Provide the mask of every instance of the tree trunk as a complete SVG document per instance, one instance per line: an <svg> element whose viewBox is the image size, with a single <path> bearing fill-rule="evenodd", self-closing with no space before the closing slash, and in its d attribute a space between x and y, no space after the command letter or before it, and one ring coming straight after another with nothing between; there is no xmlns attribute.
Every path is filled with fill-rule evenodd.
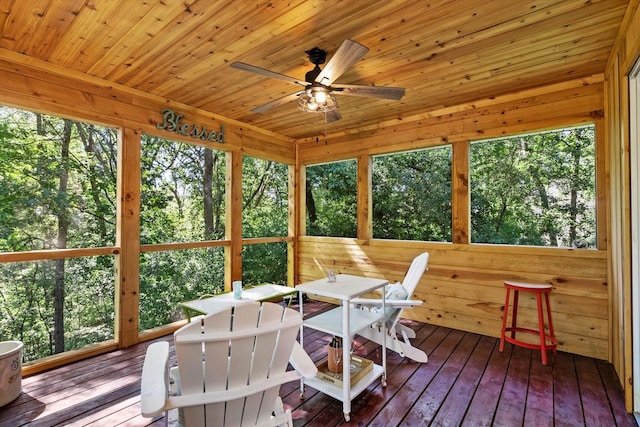
<svg viewBox="0 0 640 427"><path fill-rule="evenodd" d="M224 234L223 230L225 222L224 213L224 202L226 187L226 185L223 172L221 179L220 167L225 170L224 164L226 163L221 159L218 150L213 157L213 168L215 177L213 183L214 184L213 190L215 190L213 194L213 229L215 238L218 239L222 238Z"/></svg>
<svg viewBox="0 0 640 427"><path fill-rule="evenodd" d="M69 158L69 151L71 136L72 122L65 119L62 140L59 177L59 190L57 208L58 230L57 249L65 249L67 246L69 219L67 192L68 184ZM64 288L65 276L65 259L56 259L55 280L53 293L54 301L54 353L59 353L64 352L65 348L64 325L64 304L65 292Z"/></svg>
<svg viewBox="0 0 640 427"><path fill-rule="evenodd" d="M204 226L205 227L204 234L204 239L209 240L213 239L214 233L213 197L213 167L214 163L213 158L213 153L211 149L205 147L204 152L203 190L203 204Z"/></svg>
<svg viewBox="0 0 640 427"><path fill-rule="evenodd" d="M580 178L580 163L582 154L581 135L579 132L576 136L576 141L574 149L571 151L573 159L570 196L570 210L569 233L569 244L575 244L576 238L576 225L578 213L578 190Z"/></svg>
<svg viewBox="0 0 640 427"><path fill-rule="evenodd" d="M548 195L545 187L540 178L537 170L532 174L540 196L541 205L545 213L547 213L550 211L550 207ZM558 246L558 237L556 231L555 233L554 224L550 224L548 220L545 220L545 224L543 224L543 231L547 232L550 240L551 246Z"/></svg>
<svg viewBox="0 0 640 427"><path fill-rule="evenodd" d="M246 198L243 206L243 210L258 206L260 203L265 191L267 182L273 172L273 162L268 161L266 167L264 171L260 177L257 185L251 193Z"/></svg>
<svg viewBox="0 0 640 427"><path fill-rule="evenodd" d="M106 210L107 208L103 206L100 196L100 191L98 183L96 180L97 174L95 162L99 160L95 149L95 142L93 136L93 125L86 125L75 121L76 128L82 140L85 151L88 155L88 158L91 160L88 166L89 170L88 176L91 188L91 196L96 208L96 212L100 213L96 217L97 225L102 245L107 245L107 228L104 216L102 215Z"/></svg>
<svg viewBox="0 0 640 427"><path fill-rule="evenodd" d="M315 224L317 220L317 215L314 198L311 188L310 182L307 180L306 187L306 205L307 211L309 218L310 224Z"/></svg>

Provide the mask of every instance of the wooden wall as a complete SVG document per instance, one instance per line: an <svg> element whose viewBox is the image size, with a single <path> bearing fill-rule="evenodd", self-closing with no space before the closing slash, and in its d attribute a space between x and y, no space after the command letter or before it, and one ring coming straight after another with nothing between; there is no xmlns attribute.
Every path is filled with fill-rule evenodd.
<svg viewBox="0 0 640 427"><path fill-rule="evenodd" d="M413 257L423 251L430 252L429 270L418 285L415 296L426 303L410 311L408 316L417 320L492 336L499 336L504 302L503 281L507 279L547 283L554 286L551 301L555 328L561 350L606 360L610 358L609 330L611 317L607 282L606 169L604 164L603 111L603 75L586 78L439 111L426 116L361 131L356 134L328 135L327 142L300 141L298 161L301 171L308 164L355 157L360 162L367 162L371 155L452 143L455 158L464 166L470 140L586 123L595 123L597 143L598 250L469 244L468 168L456 167L452 181L457 184L453 196L454 216L453 243L404 242L370 239L369 227L358 225L358 239L348 239L300 236L297 241L299 264L298 283L323 276L329 268L337 272L383 277L399 281L404 275ZM522 311L524 321L534 315L532 300L526 300L527 310ZM299 222L303 224L304 199L297 204L301 208ZM358 194L358 200L368 205L369 196ZM368 189L359 176L359 193ZM360 215L359 221L367 220L371 215ZM358 165L361 175L368 167Z"/></svg>
<svg viewBox="0 0 640 427"><path fill-rule="evenodd" d="M440 243L373 241L337 238L301 237L298 241L301 282L323 277L328 269L341 273L387 278L390 282L402 280L413 257L424 251L430 252L429 266L417 288L414 298L424 300L424 304L409 311L406 317L425 322L496 337L500 334L505 295L503 281L508 279L553 284L551 300L553 318L560 350L603 359L608 358L608 292L606 280L606 251L493 246L495 245L461 245ZM528 298L520 304L527 308L520 311L523 321L533 321L536 314L534 301Z"/></svg>
<svg viewBox="0 0 640 427"><path fill-rule="evenodd" d="M640 58L640 0L631 0L615 45L606 68L606 98L605 102L606 124L607 155L610 172L609 189L611 196L608 213L610 242L609 261L609 275L612 325L610 333L611 339L612 362L625 390L626 407L628 411L633 411L633 370L632 297L637 291L632 289L631 278L631 227L630 196L631 192L629 151L630 147L630 130L629 85L628 76L634 65Z"/></svg>

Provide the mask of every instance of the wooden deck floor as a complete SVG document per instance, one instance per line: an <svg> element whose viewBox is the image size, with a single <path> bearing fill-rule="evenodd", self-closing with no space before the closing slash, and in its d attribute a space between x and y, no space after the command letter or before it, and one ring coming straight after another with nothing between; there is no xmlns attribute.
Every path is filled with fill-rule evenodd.
<svg viewBox="0 0 640 427"><path fill-rule="evenodd" d="M413 343L429 353L429 363L419 364L402 358L389 351L387 361L388 378L386 389L378 381L352 402L352 425L391 426L491 426L637 426L633 416L625 412L621 388L611 365L606 362L560 352L554 357L550 366L541 366L539 353L507 345L504 353L499 352L497 339L431 325L407 322L418 334ZM92 358L23 379L23 393L18 399L0 410L0 426L164 426L164 419L145 419L140 416L139 397L140 374L147 342L133 347ZM307 387L304 401L300 399L297 383L283 385L281 392L285 405L291 407L296 426L330 426L343 424L342 403ZM329 336L309 330L305 335L305 348L314 360L320 360ZM359 338L356 353L378 361L381 357L379 346ZM307 315L327 307L320 303L305 304Z"/></svg>

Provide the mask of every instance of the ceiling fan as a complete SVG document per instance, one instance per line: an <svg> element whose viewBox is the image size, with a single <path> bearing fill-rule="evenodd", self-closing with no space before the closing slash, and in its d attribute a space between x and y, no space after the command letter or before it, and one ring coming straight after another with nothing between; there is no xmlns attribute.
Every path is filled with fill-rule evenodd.
<svg viewBox="0 0 640 427"><path fill-rule="evenodd" d="M241 62L235 62L231 64L232 67L303 86L306 88L250 110L256 113L263 113L272 108L297 99L299 108L304 111L325 113L326 121L333 122L341 118L334 93L340 93L345 95L398 100L402 98L405 92L405 88L378 86L333 84L334 81L368 52L368 48L347 38L322 70L319 65L326 61L327 52L317 47L305 52L308 56L311 63L315 64L314 69L306 73L305 79L302 80Z"/></svg>

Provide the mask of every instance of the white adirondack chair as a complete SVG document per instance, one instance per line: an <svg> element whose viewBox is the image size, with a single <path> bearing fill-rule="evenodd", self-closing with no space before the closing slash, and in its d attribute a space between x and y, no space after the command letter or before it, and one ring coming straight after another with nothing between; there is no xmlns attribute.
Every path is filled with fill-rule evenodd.
<svg viewBox="0 0 640 427"><path fill-rule="evenodd" d="M421 305L423 301L410 299L427 267L429 256L429 252L424 252L413 260L403 281L385 287L386 298L385 302L386 310L386 323L387 331L386 344L387 348L396 352L403 356L421 363L426 363L428 358L425 352L412 346L410 339L416 337L415 332L410 328L397 322L401 319L402 309ZM383 334L380 325L373 325L357 332L357 334L382 345ZM355 306L365 309L376 310L381 309L381 299L358 298L351 301Z"/></svg>
<svg viewBox="0 0 640 427"><path fill-rule="evenodd" d="M177 367L169 369L169 342L157 342L149 346L144 361L141 384L141 412L144 417L152 417L165 412L165 420L169 420L168 411L179 407L179 423L187 427L222 426L258 426L293 425L290 410L284 410L279 394L281 384L295 380L299 380L300 376L315 376L317 368L296 340L302 321L302 315L297 311L277 304L252 302L209 314L186 325L174 333ZM286 371L290 360L295 369Z"/></svg>

